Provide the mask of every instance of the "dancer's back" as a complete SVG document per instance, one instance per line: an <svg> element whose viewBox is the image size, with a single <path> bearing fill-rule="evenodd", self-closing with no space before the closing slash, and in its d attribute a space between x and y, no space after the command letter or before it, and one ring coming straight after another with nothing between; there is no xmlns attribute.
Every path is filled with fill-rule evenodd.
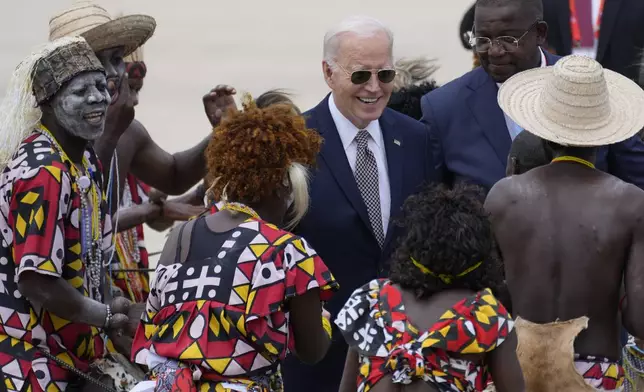
<svg viewBox="0 0 644 392"><path fill-rule="evenodd" d="M574 347L578 354L619 358L620 349L619 342L618 308L622 278L644 255L644 219L644 192L610 175L573 162L560 162L531 170L525 174L504 179L491 190L486 203L505 264L506 276L512 300L514 315L541 324L587 316L590 318L588 329L580 334Z"/></svg>

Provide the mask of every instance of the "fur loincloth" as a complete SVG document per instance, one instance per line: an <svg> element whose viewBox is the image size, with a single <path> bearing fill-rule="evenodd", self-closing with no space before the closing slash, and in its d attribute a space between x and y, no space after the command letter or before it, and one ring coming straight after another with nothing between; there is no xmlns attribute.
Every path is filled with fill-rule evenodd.
<svg viewBox="0 0 644 392"><path fill-rule="evenodd" d="M589 318L583 317L566 321L543 324L536 324L518 317L515 326L518 339L517 355L523 371L526 387L526 392L550 392L555 391L578 392L597 392L598 389L591 387L578 372L575 366L574 341L580 332L588 327ZM619 391L621 388L613 390Z"/></svg>

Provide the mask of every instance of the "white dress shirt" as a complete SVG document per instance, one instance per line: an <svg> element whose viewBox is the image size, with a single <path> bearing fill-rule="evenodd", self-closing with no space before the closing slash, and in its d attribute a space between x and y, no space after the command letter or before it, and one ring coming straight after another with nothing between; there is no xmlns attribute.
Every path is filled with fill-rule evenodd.
<svg viewBox="0 0 644 392"><path fill-rule="evenodd" d="M381 212L382 216L383 233L386 237L390 216L391 201L390 192L390 187L385 147L379 120L374 120L365 129L371 136L368 141L368 147L374 155L378 169L379 191ZM352 170L355 176L357 151L357 144L355 137L360 129L354 125L340 112L335 103L333 94L331 94L328 101L330 112L339 134L347 159Z"/></svg>
<svg viewBox="0 0 644 392"><path fill-rule="evenodd" d="M572 52L574 54L581 55L589 57L596 60L597 51L598 47L598 41L595 37L593 47L586 48L582 47L574 47L573 45ZM592 21L591 21L593 28L595 28L601 5L601 0L592 0Z"/></svg>
<svg viewBox="0 0 644 392"><path fill-rule="evenodd" d="M504 113L505 121L506 121L506 125L510 134L511 140L515 139L517 135L523 131L523 129L511 119L508 115ZM540 67L542 68L547 66L547 61L543 51L540 47L539 49L541 56L541 63ZM500 87L502 83L497 83L497 86Z"/></svg>

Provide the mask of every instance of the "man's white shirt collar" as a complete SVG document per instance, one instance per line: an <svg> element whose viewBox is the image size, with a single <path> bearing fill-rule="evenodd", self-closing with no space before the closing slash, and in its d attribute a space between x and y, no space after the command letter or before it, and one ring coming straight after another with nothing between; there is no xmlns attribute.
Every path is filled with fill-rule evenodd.
<svg viewBox="0 0 644 392"><path fill-rule="evenodd" d="M352 123L340 112L335 103L333 92L329 97L329 108L343 145L345 152L349 146L354 140L357 134L360 129ZM383 140L380 125L378 120L371 121L365 129L369 134L380 150L383 150Z"/></svg>

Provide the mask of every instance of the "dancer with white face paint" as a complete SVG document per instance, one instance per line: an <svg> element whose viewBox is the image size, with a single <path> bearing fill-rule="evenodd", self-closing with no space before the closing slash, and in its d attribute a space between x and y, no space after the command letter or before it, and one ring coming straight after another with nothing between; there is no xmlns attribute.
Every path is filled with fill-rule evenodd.
<svg viewBox="0 0 644 392"><path fill-rule="evenodd" d="M93 141L103 134L105 123L105 114L108 104L111 100L107 90L107 86L101 73L88 73L79 75L62 88L56 96L52 99L50 107L60 127L64 128L70 134L82 140Z"/></svg>
<svg viewBox="0 0 644 392"><path fill-rule="evenodd" d="M9 391L77 390L83 383L82 374L105 352L104 341L107 330L121 330L127 324L128 301L120 298L105 306L103 252L110 243L111 225L106 212L101 169L90 143L103 133L107 108L111 102L103 67L84 38L64 38L50 43L21 63L16 70L0 110L0 233L2 240L0 251L0 277L4 277L0 294L0 366L4 375L4 383Z"/></svg>

